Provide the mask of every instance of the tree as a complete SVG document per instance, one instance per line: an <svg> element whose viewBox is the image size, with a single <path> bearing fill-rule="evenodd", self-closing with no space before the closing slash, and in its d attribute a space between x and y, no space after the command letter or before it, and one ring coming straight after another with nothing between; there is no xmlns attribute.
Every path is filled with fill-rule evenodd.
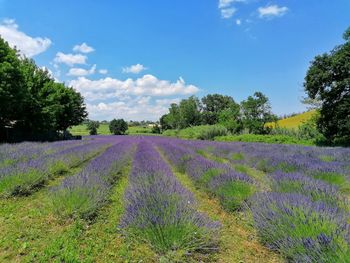
<svg viewBox="0 0 350 263"><path fill-rule="evenodd" d="M100 124L98 121L94 121L90 120L87 123L87 130L89 130L89 134L92 135L97 135L97 129L99 128Z"/></svg>
<svg viewBox="0 0 350 263"><path fill-rule="evenodd" d="M202 103L203 107L202 114L203 120L203 124L215 124L219 122L219 116L222 111L236 106L232 106L237 103L235 103L232 97L218 94L210 94L202 98Z"/></svg>
<svg viewBox="0 0 350 263"><path fill-rule="evenodd" d="M110 132L115 135L124 135L128 128L128 126L127 122L122 119L114 119L110 122L109 126Z"/></svg>
<svg viewBox="0 0 350 263"><path fill-rule="evenodd" d="M277 120L277 116L273 115L271 111L271 106L268 99L265 95L260 92L255 92L253 96L249 96L247 100L241 103L242 119L244 128L248 129L249 133L260 134L264 134L269 132L269 128L264 125L268 122L271 122Z"/></svg>
<svg viewBox="0 0 350 263"><path fill-rule="evenodd" d="M222 125L232 133L238 133L242 130L243 126L241 119L240 108L239 104L233 103L232 103L230 107L220 111L219 115L218 116L218 123Z"/></svg>
<svg viewBox="0 0 350 263"><path fill-rule="evenodd" d="M66 131L68 127L79 124L86 118L87 114L82 96L72 88L67 87L62 83L57 83L51 76L48 71L38 67L33 60L19 56L17 50L10 48L6 41L0 38L0 140L9 139L18 141L23 140L45 140L58 138L58 133ZM10 136L4 136L5 132Z"/></svg>
<svg viewBox="0 0 350 263"><path fill-rule="evenodd" d="M179 125L180 123L180 128L184 128L192 126L198 125L202 122L201 121L200 103L197 97L193 96L192 96L187 99L184 99L180 101L179 108L179 112L180 120Z"/></svg>
<svg viewBox="0 0 350 263"><path fill-rule="evenodd" d="M160 121L160 126L162 127L159 127L163 130L171 129L172 128L170 124L168 122L168 114L165 114L161 116Z"/></svg>
<svg viewBox="0 0 350 263"><path fill-rule="evenodd" d="M26 96L26 91L20 65L21 63L17 50L10 48L7 42L0 37L0 135L4 133L5 127L11 127L15 122L21 118L21 114L23 111L23 101Z"/></svg>
<svg viewBox="0 0 350 263"><path fill-rule="evenodd" d="M160 128L158 124L155 124L152 128L151 132L155 134L160 134L161 132Z"/></svg>
<svg viewBox="0 0 350 263"><path fill-rule="evenodd" d="M305 78L304 87L306 92L310 99L315 100L320 102L320 116L316 123L319 130L326 138L329 142L333 142L338 139L350 142L350 26L343 35L345 43L336 47L328 53L321 55L315 57L308 70Z"/></svg>

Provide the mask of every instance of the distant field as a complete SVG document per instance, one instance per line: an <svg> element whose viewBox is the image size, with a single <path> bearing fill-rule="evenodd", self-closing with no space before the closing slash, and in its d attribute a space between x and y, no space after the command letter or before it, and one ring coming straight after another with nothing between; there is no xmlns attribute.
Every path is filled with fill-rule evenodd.
<svg viewBox="0 0 350 263"><path fill-rule="evenodd" d="M278 121L278 123L279 127L284 128L292 129L296 129L304 122L308 120L315 114L315 110L314 110L299 114L295 116L283 119ZM268 125L274 127L274 123L270 123L266 125Z"/></svg>
<svg viewBox="0 0 350 263"><path fill-rule="evenodd" d="M80 135L84 136L85 135L89 135L89 132L85 124L81 124L83 125L78 125L73 127L70 129L68 130L74 135ZM128 134L144 134L151 133L151 128L147 127L139 126L132 126L134 127L129 127L128 132ZM108 124L101 124L98 130L98 134L101 135L110 135L109 126Z"/></svg>

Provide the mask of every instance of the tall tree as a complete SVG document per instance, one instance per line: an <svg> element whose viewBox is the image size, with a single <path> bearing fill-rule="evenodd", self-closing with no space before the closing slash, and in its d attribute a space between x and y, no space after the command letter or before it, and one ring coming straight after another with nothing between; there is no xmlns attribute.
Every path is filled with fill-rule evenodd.
<svg viewBox="0 0 350 263"><path fill-rule="evenodd" d="M61 83L56 83L47 71L40 68L36 65L34 61L26 58L20 57L15 49L11 49L7 43L0 36L0 140L9 139L9 137L14 140L43 139L41 140L54 139L59 131L64 131L69 127L80 123L86 118L87 114L82 96L72 88L67 87ZM4 136L5 134L11 136Z"/></svg>
<svg viewBox="0 0 350 263"><path fill-rule="evenodd" d="M201 121L200 103L197 97L193 96L192 96L187 99L185 99L181 100L179 105L180 121L180 128L184 128L192 126L198 125L202 122Z"/></svg>
<svg viewBox="0 0 350 263"><path fill-rule="evenodd" d="M21 63L18 53L15 49L11 49L6 41L4 41L0 36L0 133L4 133L5 127L11 126L17 121L21 118L21 114L23 111L23 101L26 96L26 91L20 65Z"/></svg>
<svg viewBox="0 0 350 263"><path fill-rule="evenodd" d="M271 111L271 106L268 98L263 93L259 92L255 92L253 96L249 96L247 100L246 100L241 103L242 119L244 128L248 129L249 133L261 134L268 133L268 128L264 126L268 122L277 120L277 118Z"/></svg>
<svg viewBox="0 0 350 263"><path fill-rule="evenodd" d="M233 99L232 97L218 94L210 94L202 98L202 103L203 107L202 111L203 123L206 124L214 124L218 123L219 119L219 116L222 111L228 109L232 107L236 107L233 105L236 104Z"/></svg>
<svg viewBox="0 0 350 263"><path fill-rule="evenodd" d="M350 26L343 35L345 43L336 47L328 53L317 56L313 60L305 78L304 86L306 92L310 99L315 100L320 102L320 116L317 122L317 126L320 132L331 142L337 139L343 139L350 143Z"/></svg>
<svg viewBox="0 0 350 263"><path fill-rule="evenodd" d="M242 130L243 126L241 118L240 109L240 105L235 103L232 103L230 107L223 110L219 113L219 123L225 127L231 132L234 133L238 133Z"/></svg>

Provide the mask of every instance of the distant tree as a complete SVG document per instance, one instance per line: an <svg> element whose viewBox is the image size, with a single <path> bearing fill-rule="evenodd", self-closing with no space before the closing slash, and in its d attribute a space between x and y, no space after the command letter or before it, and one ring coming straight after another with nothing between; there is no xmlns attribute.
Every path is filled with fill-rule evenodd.
<svg viewBox="0 0 350 263"><path fill-rule="evenodd" d="M87 129L89 130L89 134L92 135L97 135L97 129L99 128L100 124L98 121L94 121L90 120L87 123Z"/></svg>
<svg viewBox="0 0 350 263"><path fill-rule="evenodd" d="M264 134L269 132L269 128L264 125L268 122L277 121L277 116L271 113L271 106L268 99L265 95L260 92L255 92L253 96L249 96L247 100L243 101L241 104L242 119L244 128L248 129L249 133L260 134Z"/></svg>
<svg viewBox="0 0 350 263"><path fill-rule="evenodd" d="M123 120L125 119L114 119L110 122L109 126L110 132L115 135L124 135L128 128L128 125L126 121Z"/></svg>
<svg viewBox="0 0 350 263"><path fill-rule="evenodd" d="M232 103L229 108L227 108L223 110L221 110L218 116L218 123L224 126L228 130L232 133L238 133L242 130L243 126L241 118L240 109L240 105L235 103Z"/></svg>
<svg viewBox="0 0 350 263"><path fill-rule="evenodd" d="M181 100L178 108L179 110L179 114L180 120L179 125L180 123L180 128L184 128L192 126L198 125L202 122L201 121L200 103L197 97L193 96L192 96L187 99L185 99Z"/></svg>
<svg viewBox="0 0 350 263"><path fill-rule="evenodd" d="M158 124L155 124L152 128L151 132L155 134L160 134L161 132L160 128Z"/></svg>
<svg viewBox="0 0 350 263"><path fill-rule="evenodd" d="M202 98L202 114L203 124L215 124L219 122L219 116L221 112L235 106L232 106L237 103L235 103L232 97L218 94L210 94Z"/></svg>
<svg viewBox="0 0 350 263"><path fill-rule="evenodd" d="M180 122L181 118L179 106L175 103L170 104L169 113L165 116L163 120L163 124L166 123L167 127L169 127L172 129L179 129L180 127Z"/></svg>
<svg viewBox="0 0 350 263"><path fill-rule="evenodd" d="M317 56L313 60L305 78L304 87L309 99L320 103L320 116L317 122L317 126L320 132L331 142L335 140L344 140L350 143L350 26L343 35L345 43L336 47L328 53Z"/></svg>
<svg viewBox="0 0 350 263"><path fill-rule="evenodd" d="M170 128L172 128L170 124L169 124L167 119L168 115L169 114L165 114L161 116L160 121L160 125L162 130L172 129Z"/></svg>

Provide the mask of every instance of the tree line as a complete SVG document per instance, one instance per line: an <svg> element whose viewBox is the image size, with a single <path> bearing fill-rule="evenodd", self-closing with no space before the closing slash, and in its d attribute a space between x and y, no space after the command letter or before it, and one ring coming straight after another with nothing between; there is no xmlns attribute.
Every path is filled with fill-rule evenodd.
<svg viewBox="0 0 350 263"><path fill-rule="evenodd" d="M56 82L48 71L37 66L34 61L19 54L18 50L11 48L5 40L0 37L0 141L44 140L54 140L63 136L68 127L80 124L87 117L87 113L83 98L80 93L62 83Z"/></svg>
<svg viewBox="0 0 350 263"><path fill-rule="evenodd" d="M260 92L255 92L253 96L250 96L239 104L230 96L227 96L219 94L210 94L204 97L200 100L194 96L181 100L178 104L174 103L170 105L169 112L160 118L160 124L163 130L170 129L181 129L193 126L202 125L209 125L220 124L228 129L232 133L239 133L245 130L250 133L261 134L267 134L271 130L265 123L277 121L277 116L272 113L270 102L267 96Z"/></svg>

